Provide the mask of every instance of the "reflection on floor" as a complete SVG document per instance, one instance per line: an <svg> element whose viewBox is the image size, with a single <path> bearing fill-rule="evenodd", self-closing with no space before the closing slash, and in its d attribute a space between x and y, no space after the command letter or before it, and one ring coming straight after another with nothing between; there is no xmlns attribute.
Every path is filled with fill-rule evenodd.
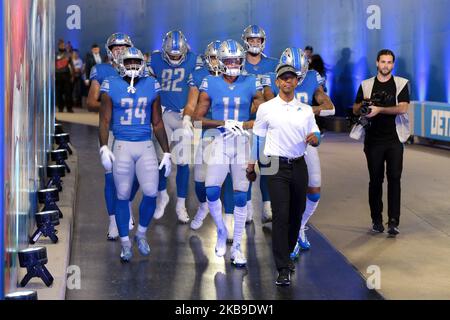
<svg viewBox="0 0 450 320"><path fill-rule="evenodd" d="M259 220L258 205L260 198L257 188L253 189L255 216L254 223L246 227L243 243L243 250L247 253L248 265L246 269L237 269L230 264L228 252L225 258L215 257L214 250L216 236L215 227L211 217L207 218L203 227L198 231L191 230L188 225L177 225L174 201L170 202L162 219L153 222L148 232L151 254L146 258L140 256L135 247L132 263L122 264L119 259L120 243L106 241L108 218L103 199L104 174L98 155L97 128L89 126L65 123L63 128L71 134L72 142L79 152L79 186L72 248L71 265L78 265L81 270L81 290L67 290L67 299L232 299L240 300L265 299L381 299L378 293L367 289L365 281L357 271L313 228L307 232L313 249L302 254L296 265L298 271L293 275L291 287L279 288L274 284L276 274L271 249L271 224L263 228ZM191 218L195 212L197 202L192 183L187 203ZM169 182L169 194L174 196L175 172ZM134 202L134 216L137 217L140 195Z"/></svg>

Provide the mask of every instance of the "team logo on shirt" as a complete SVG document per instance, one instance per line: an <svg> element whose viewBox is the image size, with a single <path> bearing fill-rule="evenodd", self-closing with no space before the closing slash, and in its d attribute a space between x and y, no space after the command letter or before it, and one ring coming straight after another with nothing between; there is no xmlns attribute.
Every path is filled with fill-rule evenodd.
<svg viewBox="0 0 450 320"><path fill-rule="evenodd" d="M230 90L234 90L235 89L235 85L230 85L229 88Z"/></svg>

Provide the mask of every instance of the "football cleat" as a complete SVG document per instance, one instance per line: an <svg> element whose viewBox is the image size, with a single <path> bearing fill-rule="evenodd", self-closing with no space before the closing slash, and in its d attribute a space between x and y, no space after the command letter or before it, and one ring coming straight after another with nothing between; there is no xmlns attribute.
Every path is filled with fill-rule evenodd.
<svg viewBox="0 0 450 320"><path fill-rule="evenodd" d="M208 207L207 203L201 203L193 220L192 220L190 225L191 229L196 230L198 230L203 224L203 222L206 217L208 213Z"/></svg>
<svg viewBox="0 0 450 320"><path fill-rule="evenodd" d="M294 261L298 259L300 255L301 248L298 242L298 240L296 244L296 245L293 251L292 253L291 251L290 258L293 262Z"/></svg>
<svg viewBox="0 0 450 320"><path fill-rule="evenodd" d="M131 260L132 256L132 248L127 246L122 246L122 248L120 256L122 262L129 262Z"/></svg>
<svg viewBox="0 0 450 320"><path fill-rule="evenodd" d="M299 236L297 242L303 251L304 250L309 250L311 246L309 241L308 240L306 235L305 232L308 229L304 228L301 228L299 234Z"/></svg>
<svg viewBox="0 0 450 320"><path fill-rule="evenodd" d="M119 236L119 235L115 219L113 219L112 221L111 219L108 230L107 239L109 241L115 241Z"/></svg>
<svg viewBox="0 0 450 320"><path fill-rule="evenodd" d="M155 212L153 218L157 220L161 218L164 214L165 210L166 207L169 202L169 197L167 193L168 192L161 192L159 196L157 198L157 204Z"/></svg>
<svg viewBox="0 0 450 320"><path fill-rule="evenodd" d="M225 255L227 246L226 248L227 235L228 233L226 227L222 228L224 229L218 229L217 236L217 241L215 249L215 252L216 256L221 257Z"/></svg>
<svg viewBox="0 0 450 320"><path fill-rule="evenodd" d="M135 236L135 242L136 242L138 246L138 250L142 256L148 256L150 253L150 248L146 238L144 237L139 237Z"/></svg>
<svg viewBox="0 0 450 320"><path fill-rule="evenodd" d="M176 213L178 218L178 222L182 224L185 224L189 223L190 219L189 214L188 216L187 210L185 207L181 206L179 208L177 205L176 209Z"/></svg>
<svg viewBox="0 0 450 320"><path fill-rule="evenodd" d="M233 246L231 250L231 254L230 257L232 265L233 265L239 268L242 268L246 266L247 261L245 257L240 248L240 245L236 245L238 246Z"/></svg>

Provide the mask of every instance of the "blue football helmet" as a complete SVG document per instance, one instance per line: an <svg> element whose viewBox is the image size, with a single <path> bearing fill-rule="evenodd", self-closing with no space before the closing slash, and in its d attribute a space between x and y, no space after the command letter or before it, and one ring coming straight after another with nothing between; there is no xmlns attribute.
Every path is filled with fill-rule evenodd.
<svg viewBox="0 0 450 320"><path fill-rule="evenodd" d="M118 32L120 33L115 33L110 36L107 40L105 47L109 59L115 63L118 64L118 60L120 53L115 55L112 51L113 46L120 46L133 47L133 44L130 37L128 35Z"/></svg>
<svg viewBox="0 0 450 320"><path fill-rule="evenodd" d="M219 68L219 64L218 61L215 63L213 63L212 58L214 58L218 59L218 51L220 47L221 43L221 41L217 40L208 44L208 45L205 51L204 56L205 62L207 67L210 72L214 72L216 75L220 72Z"/></svg>
<svg viewBox="0 0 450 320"><path fill-rule="evenodd" d="M258 54L262 53L265 47L266 37L265 31L260 27L256 25L251 25L244 29L243 35L242 33L242 38L244 45L245 50L249 52L254 54ZM248 41L249 38L261 38L261 44L257 46L255 46L251 45Z"/></svg>
<svg viewBox="0 0 450 320"><path fill-rule="evenodd" d="M239 76L244 68L245 60L245 52L243 48L237 41L230 39L222 42L218 50L219 70L224 74L230 76Z"/></svg>
<svg viewBox="0 0 450 320"><path fill-rule="evenodd" d="M128 92L134 93L137 91L134 87L134 78L140 78L145 76L145 71L146 65L144 56L140 50L134 47L129 47L124 50L119 59L119 66L118 66L120 77L127 77L131 78L131 82L128 88Z"/></svg>
<svg viewBox="0 0 450 320"><path fill-rule="evenodd" d="M309 64L308 59L304 52L300 48L292 47L287 47L283 52L280 58L278 66L286 65L290 65L297 70L297 75L300 81L302 81L306 75L308 71Z"/></svg>
<svg viewBox="0 0 450 320"><path fill-rule="evenodd" d="M164 60L172 66L179 66L185 59L189 50L189 45L188 47L187 41L183 33L179 30L175 30L167 33L164 38L162 46L163 56Z"/></svg>

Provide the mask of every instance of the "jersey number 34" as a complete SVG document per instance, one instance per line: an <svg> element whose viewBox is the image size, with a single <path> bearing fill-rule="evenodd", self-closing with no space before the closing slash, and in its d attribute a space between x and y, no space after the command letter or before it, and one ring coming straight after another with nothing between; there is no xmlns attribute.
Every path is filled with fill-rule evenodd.
<svg viewBox="0 0 450 320"><path fill-rule="evenodd" d="M120 118L120 124L123 125L141 124L141 125L145 124L146 114L145 110L147 106L147 97L142 97L138 99L136 108L134 108L134 99L130 98L125 98L121 99L121 107L126 108L124 111L125 114ZM133 121L133 118L137 120L138 124L136 121ZM138 122L140 118L140 123Z"/></svg>

